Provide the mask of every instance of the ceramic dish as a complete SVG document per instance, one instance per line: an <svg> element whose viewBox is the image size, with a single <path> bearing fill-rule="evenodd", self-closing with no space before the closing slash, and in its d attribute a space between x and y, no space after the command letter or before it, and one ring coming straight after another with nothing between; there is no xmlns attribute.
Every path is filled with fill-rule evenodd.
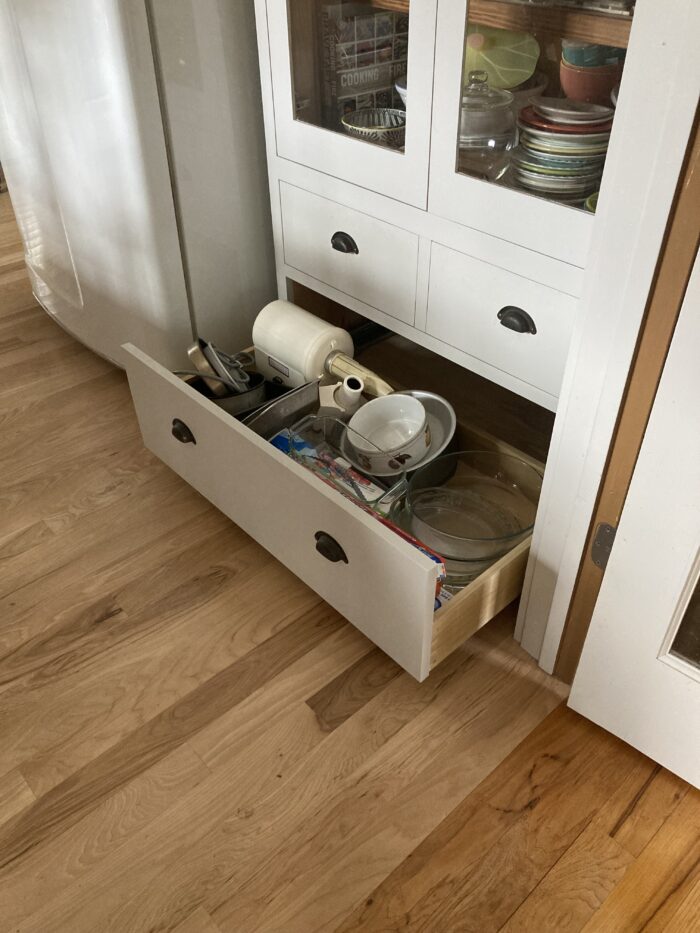
<svg viewBox="0 0 700 933"><path fill-rule="evenodd" d="M586 210L592 213L595 213L597 208L599 193L600 192L596 191L587 198L584 205Z"/></svg>
<svg viewBox="0 0 700 933"><path fill-rule="evenodd" d="M348 134L364 140L399 148L404 145L406 124L406 112L401 110L388 108L374 108L357 110L343 117L341 123Z"/></svg>
<svg viewBox="0 0 700 933"><path fill-rule="evenodd" d="M546 120L559 124L598 124L602 122L611 121L614 114L614 108L601 105L565 99L553 98L540 98L532 101L532 108L535 113Z"/></svg>
<svg viewBox="0 0 700 933"><path fill-rule="evenodd" d="M430 446L430 430L425 409L420 401L414 397L392 393L372 400L361 406L348 423L346 437L355 461L360 463L364 470L374 475L384 475L388 471L405 468L409 465L422 460Z"/></svg>
<svg viewBox="0 0 700 933"><path fill-rule="evenodd" d="M412 396L421 402L425 410L430 433L430 444L427 452L423 458L409 467L399 465L395 468L377 473L371 475L386 477L399 475L404 472L411 472L427 464L444 452L452 440L455 432L457 423L455 411L449 402L437 394L421 390L407 390L394 394ZM348 438L346 430L339 444L339 448L344 457L356 468L363 470L366 469L357 459Z"/></svg>
<svg viewBox="0 0 700 933"><path fill-rule="evenodd" d="M608 132L612 129L612 122L609 118L605 120L578 124L553 121L538 115L533 106L528 106L521 111L519 119L521 123L532 128L559 134L575 135L587 137L601 133Z"/></svg>

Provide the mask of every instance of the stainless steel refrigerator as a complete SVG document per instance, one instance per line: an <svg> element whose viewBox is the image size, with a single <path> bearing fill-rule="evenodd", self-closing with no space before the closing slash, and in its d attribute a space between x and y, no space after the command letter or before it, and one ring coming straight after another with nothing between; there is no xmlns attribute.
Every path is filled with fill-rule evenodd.
<svg viewBox="0 0 700 933"><path fill-rule="evenodd" d="M185 349L197 334L230 351L249 345L253 317L276 291L253 6L253 0L0 0L0 156L25 245L26 259L35 295L50 315L89 347L120 363L120 345L129 340L166 365L176 367L186 362Z"/></svg>

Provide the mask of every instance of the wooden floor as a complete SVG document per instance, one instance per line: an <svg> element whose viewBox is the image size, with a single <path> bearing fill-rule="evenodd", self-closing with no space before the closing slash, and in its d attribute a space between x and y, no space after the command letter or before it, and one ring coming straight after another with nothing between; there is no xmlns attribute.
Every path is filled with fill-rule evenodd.
<svg viewBox="0 0 700 933"><path fill-rule="evenodd" d="M173 930L183 933L358 931L615 931L700 929L700 804L697 792L565 707L562 688L536 668L511 640L513 613L507 611L418 685L296 579L142 448L123 375L65 335L31 299L8 201L0 198L0 516L0 929L41 933L126 933Z"/></svg>

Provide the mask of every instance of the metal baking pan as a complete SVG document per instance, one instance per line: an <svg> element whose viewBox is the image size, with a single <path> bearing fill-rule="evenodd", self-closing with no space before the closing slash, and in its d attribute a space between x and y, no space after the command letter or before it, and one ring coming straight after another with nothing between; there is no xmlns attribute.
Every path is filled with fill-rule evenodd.
<svg viewBox="0 0 700 933"><path fill-rule="evenodd" d="M317 410L319 406L319 381L314 381L303 385L291 390L260 408L242 420L244 424L261 437L268 440L285 428L289 427L301 418Z"/></svg>

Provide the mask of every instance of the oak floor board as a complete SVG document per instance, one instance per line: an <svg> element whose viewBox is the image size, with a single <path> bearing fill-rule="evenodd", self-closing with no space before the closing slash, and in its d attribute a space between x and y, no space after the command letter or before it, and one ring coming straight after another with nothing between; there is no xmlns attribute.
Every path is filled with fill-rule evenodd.
<svg viewBox="0 0 700 933"><path fill-rule="evenodd" d="M0 898L0 933L189 933L438 930L443 933L500 927L558 933L581 928L621 931L666 927L674 933L700 928L695 792L639 754L560 705L566 690L536 667L512 640L514 609L509 607L419 685L143 447L125 375L66 334L33 298L9 198L0 194L0 624ZM535 435L513 408L505 420L528 444Z"/></svg>
<svg viewBox="0 0 700 933"><path fill-rule="evenodd" d="M565 780L565 775L508 829L469 871L446 872L442 882L414 905L409 914L411 925L420 930L440 931L448 920L463 931L494 931L501 928L536 887L539 882L577 841L586 828L611 785L611 774L619 774L631 757L624 746L615 744L607 747L588 748L585 757L578 755Z"/></svg>
<svg viewBox="0 0 700 933"><path fill-rule="evenodd" d="M0 405L7 406L17 403L23 404L44 398L47 394L67 388L74 388L98 375L113 371L113 365L102 358L73 342L68 346L43 352L29 360L11 364L2 370L3 381L0 385Z"/></svg>
<svg viewBox="0 0 700 933"><path fill-rule="evenodd" d="M183 549L183 542L196 543L206 537L217 534L228 523L217 513L212 514L204 500L197 493L185 494L176 484L170 485L168 476L159 484L159 496L152 500L145 496L140 504L139 514L143 521L137 536L123 508L112 510L105 515L109 523L88 549L69 555L53 570L40 572L39 576L26 582L0 598L0 615L5 621L5 627L0 635L0 657L7 655L25 642L45 634L54 626L70 623L71 618L89 610L90 606L129 584L136 585L141 575L166 565Z"/></svg>
<svg viewBox="0 0 700 933"><path fill-rule="evenodd" d="M30 706L27 721L33 727L26 743L19 737L12 758L20 758L22 771L33 790L40 796L101 755L105 755L180 704L187 704L187 696L217 682L227 669L234 678L236 665L261 648L291 625L298 626L295 635L300 646L307 637L315 638L315 627L338 624L336 615L311 592L300 593L300 599L291 601L284 614L259 611L259 607L241 599L234 619L225 613L232 597L226 586L228 570L218 566L202 583L195 581L195 592L200 594L199 602L170 605L169 613L163 612L158 632L141 640L137 639L114 650L107 673L98 657L89 669L63 678L63 693L53 688L48 697L54 701L49 723L39 716L46 703ZM251 576L254 585L264 580L265 568L259 570L259 580ZM26 751L33 745L37 747L31 757ZM285 659L294 657L292 649ZM126 681L131 689L123 689Z"/></svg>
<svg viewBox="0 0 700 933"><path fill-rule="evenodd" d="M0 776L0 826L34 802L36 798L23 776L18 769L14 769Z"/></svg>
<svg viewBox="0 0 700 933"><path fill-rule="evenodd" d="M114 484L111 479L103 475L98 477L99 490L95 496L95 509L76 516L76 520L63 530L59 538L41 542L29 553L16 554L4 562L3 575L0 579L0 596L8 595L39 580L69 562L85 557L93 563L96 559L92 555L96 546L123 530L124 526L131 528L132 517L126 505L129 500L139 497L144 517L172 508L176 501L194 504L194 508L205 509L205 503L197 494L184 492L174 476L157 473L155 481L147 478L143 484L126 482Z"/></svg>
<svg viewBox="0 0 700 933"><path fill-rule="evenodd" d="M681 779L656 765L649 781L640 790L639 796L634 799L633 806L615 826L611 831L611 836L623 847L634 856L638 857L664 823L674 811L688 791L688 784Z"/></svg>
<svg viewBox="0 0 700 933"><path fill-rule="evenodd" d="M700 881L700 791L690 789L670 816L651 840L614 890L584 928L589 933L596 933L612 930L647 931L655 933L665 930L686 899Z"/></svg>
<svg viewBox="0 0 700 933"><path fill-rule="evenodd" d="M173 933L220 933L220 931L213 921L211 917L202 907L196 909L193 913L174 928Z"/></svg>
<svg viewBox="0 0 700 933"><path fill-rule="evenodd" d="M692 931L700 930L700 880L697 880L686 897L682 902L675 914L673 914L666 925L664 933L688 933Z"/></svg>
<svg viewBox="0 0 700 933"><path fill-rule="evenodd" d="M352 715L401 673L401 668L379 649L375 648L349 669L327 684L306 701L317 717L323 731L331 732Z"/></svg>
<svg viewBox="0 0 700 933"><path fill-rule="evenodd" d="M106 858L83 878L82 884L69 887L20 924L18 931L40 933L48 929L87 933L129 930L133 933L138 929L127 917L135 908L145 918L149 930L172 929L201 905L201 896L192 897L192 883L214 884L231 870L218 849L206 844L208 834L217 826L233 853L241 850L241 842L225 829L232 819L251 820L255 813L255 801L259 796L271 793L274 786L283 783L287 769L292 768L324 739L313 714L304 703L292 705L285 717L252 740L244 756L215 771L203 782L111 856ZM165 892L169 922L163 923L161 909ZM180 879L183 874L190 884L183 888Z"/></svg>
<svg viewBox="0 0 700 933"><path fill-rule="evenodd" d="M610 754L611 744L627 748L607 735L603 738L592 724L559 705L512 754L451 812L412 854L410 859L405 860L338 929L346 933L363 930L372 933L400 928L422 929L431 913L428 909L414 913L415 905L434 899L438 906L453 888L456 896L468 895L467 883L472 874L479 870L487 854L500 844L510 830L522 825L528 816L541 806L543 797L567 786L566 773L576 775L596 751L601 759ZM499 877L494 877L484 891L492 891L499 899L506 890ZM634 761L634 753L627 749L627 753Z"/></svg>
<svg viewBox="0 0 700 933"><path fill-rule="evenodd" d="M447 659L434 673L438 684L431 684L432 678L418 687L404 674L330 735L319 755L329 754L334 742L354 746L368 733L382 733L386 737L361 766L360 778L338 788L315 817L305 813L301 827L280 851L279 844L257 868L254 876L237 879L221 888L216 897L221 903L207 901L207 906L221 928L255 929L254 922L262 903L291 878L303 873L295 861L297 851L305 846L310 855L303 868L313 865L322 873L333 868L327 857L319 867L313 854L337 815L341 821L343 812L362 814L355 831L370 833L380 825L379 816L390 799L400 801L404 793L411 797L438 783L435 806L445 806L452 792L460 793L493 752L488 743L472 748L466 737L472 727L477 735L485 711L489 729L499 734L501 713L506 721L506 733L500 732L494 754L504 754L513 735L532 717L539 721L560 698L537 683L517 676L520 657L508 639L507 650L500 645L484 647L479 639L472 639L467 650ZM428 819L434 818L434 811L422 801L409 822L412 831L420 832L420 815L423 808ZM420 700L423 707L408 719L408 712ZM462 708L471 711L466 723L459 716ZM325 757L315 765L320 771L328 766ZM511 700L517 701L520 718L514 715ZM397 722L398 712L407 711L404 723ZM282 850L291 861L284 863ZM529 695L533 705L524 700Z"/></svg>
<svg viewBox="0 0 700 933"><path fill-rule="evenodd" d="M271 752L270 742L254 738L262 731L256 719L249 742L241 735L233 753L219 758L208 786L196 790L169 814L168 822L150 828L148 853L135 846L130 858L104 866L94 885L98 903L79 904L67 895L26 928L40 930L42 925L63 925L77 933L97 927L104 930L170 929L202 902L208 910L207 896L217 899L217 888L254 870L262 859L274 852L286 835L324 804L324 788L347 783L370 755L409 720L419 707L426 708L439 692L439 682L417 685L406 676L393 684L403 683L403 703L394 702L380 716L368 717L366 706L362 723L355 717L329 735L321 731L314 713L302 699L295 706L313 741L311 754L298 755L298 742L293 742L283 757L279 781L271 788L261 784ZM219 787L230 796L228 775L239 772L241 759L247 765L237 779L235 807L210 786ZM272 724L286 742L290 730L285 724L286 718ZM456 658L442 676L452 680L461 662ZM124 905L120 890L132 893L131 901ZM228 817L222 817L221 807L228 807ZM312 684L306 694L311 695L318 688ZM257 700L264 710L264 692ZM254 780L249 781L249 768L255 771ZM348 659L347 666L355 662L356 656Z"/></svg>
<svg viewBox="0 0 700 933"><path fill-rule="evenodd" d="M210 772L186 742L151 767L118 788L93 811L86 814L63 834L33 849L28 855L3 870L0 876L0 914L6 927L20 923L37 910L41 904L59 896L66 887L80 882L91 869L109 855L114 855L129 839L167 811L190 790L209 777Z"/></svg>
<svg viewBox="0 0 700 933"><path fill-rule="evenodd" d="M334 928L361 901L428 835L471 788L475 787L561 698L548 690L543 680L540 686L524 678L516 682L514 688L495 695L488 711L469 719L456 733L447 732L444 741L418 771L412 763L395 759L389 772L384 761L370 760L356 788L349 790L333 809L304 824L256 880L264 880L267 893L248 911L249 922L238 901L226 906L226 923L223 909L212 913L222 930L280 931L322 931ZM251 897L248 889L243 903Z"/></svg>
<svg viewBox="0 0 700 933"><path fill-rule="evenodd" d="M302 625L286 627L188 693L174 704L129 733L127 737L41 796L32 808L0 829L0 869L26 853L28 849L58 834L96 806L117 788L154 764L185 742L202 727L242 699L292 660L304 654L340 624L326 611ZM22 770L27 777L26 765Z"/></svg>

